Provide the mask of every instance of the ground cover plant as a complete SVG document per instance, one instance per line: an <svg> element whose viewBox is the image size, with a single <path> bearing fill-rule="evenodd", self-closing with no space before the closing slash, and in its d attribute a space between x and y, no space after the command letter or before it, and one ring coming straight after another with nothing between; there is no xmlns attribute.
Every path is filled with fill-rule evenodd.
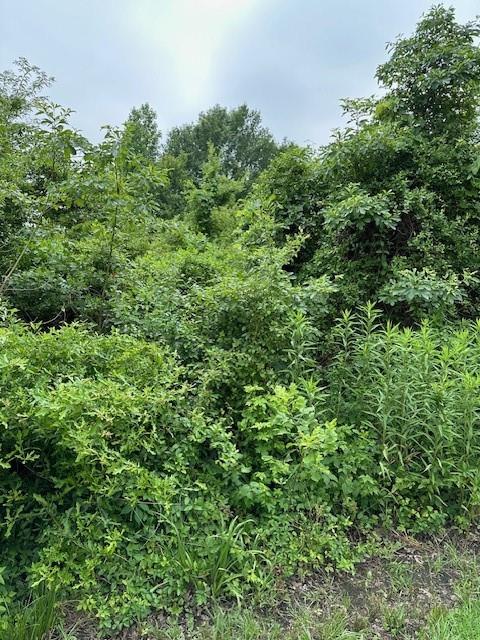
<svg viewBox="0 0 480 640"><path fill-rule="evenodd" d="M244 106L229 111L218 106L200 115L198 122L172 130L162 146L154 110L147 104L134 108L122 128L106 127L104 141L94 145L69 126L70 111L45 98L51 78L23 58L0 76L0 627L7 637L42 638L57 624L57 634L75 634L58 622L63 603L96 626L93 637L112 636L160 611L164 616L260 599L300 573L352 571L379 547L379 533L396 532L407 536L475 527L480 507L480 329L479 319L480 149L479 143L480 59L478 22L459 25L452 10L436 6L422 17L414 34L391 44L388 60L376 70L383 97L344 102L351 123L320 150L276 143L257 113ZM453 613L432 611L424 631L405 622L405 611L384 610L380 637L401 637L406 629L420 637L474 637L479 595L473 589ZM184 637L280 637L286 626L274 618L263 622L248 608L220 625L223 614ZM346 611L334 611L328 620L292 623L292 637L370 638L368 626L353 629ZM392 579L408 583L408 569L398 568Z"/></svg>

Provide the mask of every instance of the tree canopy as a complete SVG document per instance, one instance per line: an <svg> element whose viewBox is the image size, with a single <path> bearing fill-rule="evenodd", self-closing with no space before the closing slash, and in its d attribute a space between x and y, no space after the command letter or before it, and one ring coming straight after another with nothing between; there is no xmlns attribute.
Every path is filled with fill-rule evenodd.
<svg viewBox="0 0 480 640"><path fill-rule="evenodd" d="M262 125L260 112L248 108L245 104L230 110L217 105L199 115L197 122L174 128L170 131L165 144L165 152L174 156L184 155L186 159L186 167L192 179L200 178L203 164L208 160L209 144L213 146L219 156L223 172L229 177L236 179L246 176L254 178L267 166L278 150L278 146L268 129Z"/></svg>

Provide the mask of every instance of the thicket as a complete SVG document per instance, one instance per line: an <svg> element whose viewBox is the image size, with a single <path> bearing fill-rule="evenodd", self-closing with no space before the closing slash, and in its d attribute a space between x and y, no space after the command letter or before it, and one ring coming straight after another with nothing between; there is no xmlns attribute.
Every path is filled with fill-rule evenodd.
<svg viewBox="0 0 480 640"><path fill-rule="evenodd" d="M391 44L389 60L376 71L384 90L382 97L344 102L351 123L319 150L276 144L256 113L243 106L231 112L216 106L195 123L172 130L163 146L153 110L147 104L133 110L122 128L106 128L103 142L94 145L69 126L70 111L42 97L51 79L24 59L0 77L0 566L1 617L32 587L56 589L83 610L96 615L105 630L121 627L157 608L179 610L187 600L199 603L223 596L238 598L294 571L324 565L350 569L363 550L357 536L385 526L421 533L453 523L465 527L480 514L480 326L477 319L479 295L480 157L478 118L480 75L479 24L458 25L452 10L436 6L422 18L414 35Z"/></svg>

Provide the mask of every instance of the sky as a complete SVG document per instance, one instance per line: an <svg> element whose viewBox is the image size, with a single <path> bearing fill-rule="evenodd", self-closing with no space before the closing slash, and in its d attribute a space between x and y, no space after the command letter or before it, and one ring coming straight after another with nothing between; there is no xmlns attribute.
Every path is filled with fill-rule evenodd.
<svg viewBox="0 0 480 640"><path fill-rule="evenodd" d="M126 118L131 108L148 101L158 114L159 125L164 135L171 127L195 120L199 112L217 104L231 108L243 103L261 112L265 124L279 140L286 138L301 144L323 144L328 142L332 128L342 126L340 99L367 96L378 91L374 76L376 67L386 59L385 45L401 34L411 34L421 14L432 5L432 1L416 0L0 0L0 70L9 68L16 58L23 56L56 78L49 94L54 101L74 109L72 124L93 140L99 140L103 124L120 125ZM472 20L480 11L480 0L451 0L461 21Z"/></svg>

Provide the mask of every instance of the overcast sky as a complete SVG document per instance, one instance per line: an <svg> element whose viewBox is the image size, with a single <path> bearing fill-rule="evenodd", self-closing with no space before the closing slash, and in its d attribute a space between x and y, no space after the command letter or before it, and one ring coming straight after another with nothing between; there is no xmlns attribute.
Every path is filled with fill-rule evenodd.
<svg viewBox="0 0 480 640"><path fill-rule="evenodd" d="M261 111L265 123L279 139L286 137L300 143L323 143L328 141L330 129L342 124L339 100L344 97L361 97L376 92L375 67L386 58L385 45L400 33L411 33L419 16L433 4L423 0L0 0L0 68L8 68L14 59L22 55L56 78L51 94L53 100L77 110L72 122L89 137L98 140L101 124L119 124L125 120L131 107L148 101L157 111L162 131L194 119L199 112L217 103L231 107L243 103ZM454 0L446 4L456 6L458 19L469 20L480 12L480 0Z"/></svg>

